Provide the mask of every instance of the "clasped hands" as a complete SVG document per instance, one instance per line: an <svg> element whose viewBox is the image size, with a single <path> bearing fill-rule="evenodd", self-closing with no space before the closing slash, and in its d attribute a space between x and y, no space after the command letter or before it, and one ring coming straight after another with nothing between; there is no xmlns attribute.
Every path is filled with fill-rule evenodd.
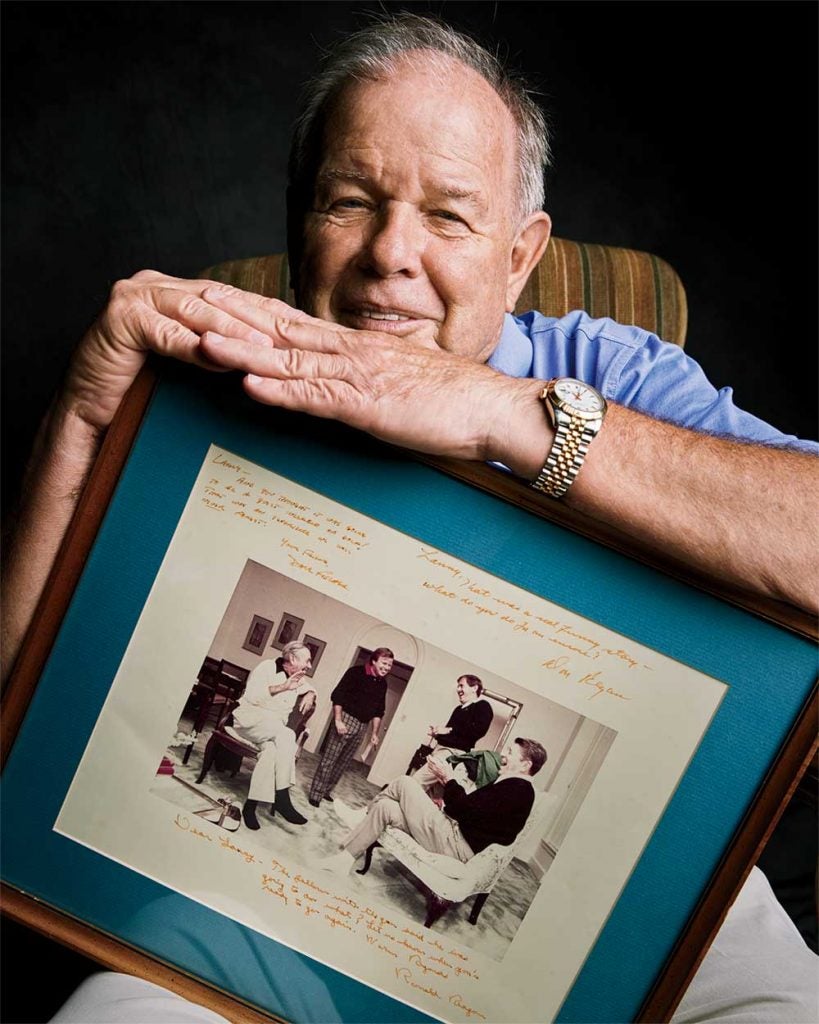
<svg viewBox="0 0 819 1024"><path fill-rule="evenodd" d="M455 778L455 773L452 767L445 761L437 759L430 755L426 760L427 766L438 781L444 784Z"/></svg>
<svg viewBox="0 0 819 1024"><path fill-rule="evenodd" d="M96 429L105 429L150 351L217 371L239 370L245 374L244 389L257 401L343 422L393 444L427 453L474 460L500 460L519 473L535 475L538 455L520 457L522 435L534 440L542 456L545 420L537 398L537 382L506 377L482 364L438 348L430 326L405 337L374 331L358 331L312 317L283 302L209 281L177 279L149 270L114 285L108 304L75 352L62 400L68 410Z"/></svg>
<svg viewBox="0 0 819 1024"><path fill-rule="evenodd" d="M343 422L393 444L419 451L475 460L497 457L492 438L507 427L509 379L484 366L438 348L430 331L419 331L405 338L374 331L353 330L309 316L281 302L226 287L205 288L203 299L255 333L250 337L208 331L203 334L198 349L212 364L245 373L244 389L256 401Z"/></svg>

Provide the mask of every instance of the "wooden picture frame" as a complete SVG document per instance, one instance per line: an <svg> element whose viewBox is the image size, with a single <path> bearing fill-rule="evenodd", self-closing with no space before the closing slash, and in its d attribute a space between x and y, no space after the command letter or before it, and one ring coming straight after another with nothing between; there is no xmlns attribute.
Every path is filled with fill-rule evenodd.
<svg viewBox="0 0 819 1024"><path fill-rule="evenodd" d="M304 625L304 619L290 613L284 612L280 620L270 646L281 650L289 643L299 639Z"/></svg>
<svg viewBox="0 0 819 1024"><path fill-rule="evenodd" d="M307 674L309 677L313 676L324 652L326 647L326 642L312 636L305 634L302 639L303 643L311 650L311 667Z"/></svg>
<svg viewBox="0 0 819 1024"><path fill-rule="evenodd" d="M248 630L247 635L242 648L258 655L263 654L269 637L273 629L273 621L258 615L254 615Z"/></svg>
<svg viewBox="0 0 819 1024"><path fill-rule="evenodd" d="M6 692L2 720L6 812L19 824L3 836L3 912L114 968L139 973L239 1021L297 1019L281 990L265 991L251 980L214 969L210 961L241 964L248 950L222 937L223 916L73 842L52 828L191 490L209 444L218 443L365 514L524 587L530 585L525 558L508 564L461 529L466 516L475 524L491 515L494 530L508 530L518 553L553 547L574 570L549 599L606 626L727 682L730 689L555 1020L602 1019L601 999L614 1019L668 1020L816 747L815 623L805 611L727 589L717 580L694 574L607 532L487 468L412 458L354 433L239 402L228 410L211 385L181 366L167 372L158 388L152 372L144 371L117 415L64 544ZM333 991L346 1021L361 1011L408 1020L405 1005L318 962L298 960L307 974L300 990L309 1006L319 1006L322 992ZM104 607L123 557L128 561L133 588L122 596L102 649L85 609ZM30 793L31 764L59 709L65 718L40 795ZM232 931L282 971L291 963L284 947L238 924ZM203 948L220 941L219 957L204 957L180 945L169 924L185 919ZM73 701L68 712L58 699L65 673L86 672L88 699ZM126 507L127 517L157 515L154 534L136 550L132 530L120 529ZM637 951L621 941L637 924L658 938ZM696 841L683 843L693 819L698 825ZM654 907L647 893L663 893L663 907ZM673 870L684 849L686 872ZM766 683L776 665L776 693ZM384 486L361 486L368 474ZM150 918L151 907L162 904L162 915ZM434 493L435 522L427 515ZM661 950L672 937L670 957ZM281 443L270 446L271 430Z"/></svg>

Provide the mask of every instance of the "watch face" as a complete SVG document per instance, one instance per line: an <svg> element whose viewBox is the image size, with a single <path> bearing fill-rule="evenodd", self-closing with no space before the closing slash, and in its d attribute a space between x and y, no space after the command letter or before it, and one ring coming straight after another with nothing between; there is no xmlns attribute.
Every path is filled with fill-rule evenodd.
<svg viewBox="0 0 819 1024"><path fill-rule="evenodd" d="M605 407L604 401L598 392L594 389L580 381L572 378L561 378L554 385L554 394L569 410L588 415L601 413Z"/></svg>

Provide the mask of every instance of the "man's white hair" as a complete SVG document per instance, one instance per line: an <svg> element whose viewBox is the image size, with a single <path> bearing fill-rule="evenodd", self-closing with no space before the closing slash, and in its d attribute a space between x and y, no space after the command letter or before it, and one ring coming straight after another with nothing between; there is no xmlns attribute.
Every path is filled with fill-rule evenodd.
<svg viewBox="0 0 819 1024"><path fill-rule="evenodd" d="M419 55L425 66L445 75L454 60L474 70L490 84L509 110L517 126L517 154L519 192L518 213L522 218L542 209L544 200L544 172L550 161L548 131L544 115L521 77L505 69L499 58L468 36L432 18L406 13L401 13L374 24L347 37L325 55L319 71L307 85L302 97L301 111L295 125L289 160L290 199L295 207L308 208L321 146L325 114L329 105L350 80L375 80L388 76L398 61Z"/></svg>
<svg viewBox="0 0 819 1024"><path fill-rule="evenodd" d="M306 644L299 640L295 640L290 642L289 642L282 648L281 655L282 660L292 660L291 656L298 650L305 650L310 653L310 649Z"/></svg>

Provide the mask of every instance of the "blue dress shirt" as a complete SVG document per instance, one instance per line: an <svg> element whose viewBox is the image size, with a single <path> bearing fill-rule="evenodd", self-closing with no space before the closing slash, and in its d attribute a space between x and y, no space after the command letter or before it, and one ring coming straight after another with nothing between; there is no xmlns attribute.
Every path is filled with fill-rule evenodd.
<svg viewBox="0 0 819 1024"><path fill-rule="evenodd" d="M487 364L506 375L547 380L557 376L575 377L596 387L607 399L659 419L706 433L819 454L819 444L781 433L764 421L734 406L731 387L713 388L698 363L686 355L683 350L638 327L621 325L607 318L594 319L580 310L555 319L533 311L517 316L507 314L499 343Z"/></svg>

